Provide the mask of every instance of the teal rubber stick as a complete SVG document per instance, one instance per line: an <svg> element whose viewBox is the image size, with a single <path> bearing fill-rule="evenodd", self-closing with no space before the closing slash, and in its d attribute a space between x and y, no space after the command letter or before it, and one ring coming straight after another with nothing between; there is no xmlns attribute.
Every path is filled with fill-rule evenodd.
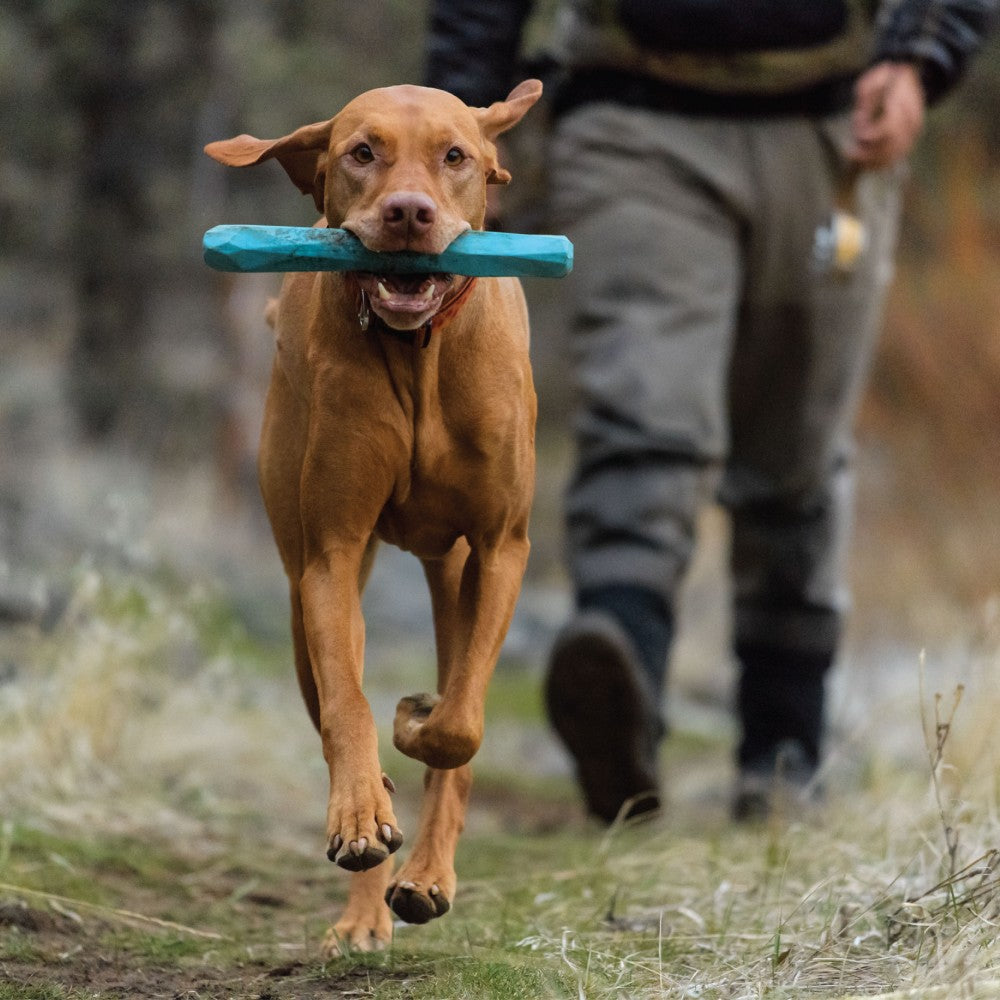
<svg viewBox="0 0 1000 1000"><path fill-rule="evenodd" d="M369 250L352 234L342 229L240 225L219 225L204 234L203 249L205 262L216 270L234 272L365 271L383 274L444 272L466 276L563 277L573 268L573 244L564 236L471 231L461 234L440 255L420 254L405 251L377 253Z"/></svg>

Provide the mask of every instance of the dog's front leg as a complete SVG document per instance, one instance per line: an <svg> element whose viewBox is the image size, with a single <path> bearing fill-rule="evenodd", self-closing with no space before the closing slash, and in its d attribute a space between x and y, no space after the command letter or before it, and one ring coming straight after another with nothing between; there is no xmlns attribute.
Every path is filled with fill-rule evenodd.
<svg viewBox="0 0 1000 1000"><path fill-rule="evenodd" d="M471 767L467 763L482 741L486 689L512 616L528 554L527 536L521 533L479 555L461 540L444 560L424 562L433 602L438 655L440 696L420 695L402 699L397 710L394 741L404 753L431 764L425 775L425 790L418 833L412 852L388 888L387 901L397 915L410 923L423 923L449 911L457 883L453 857L464 822L472 781Z"/></svg>
<svg viewBox="0 0 1000 1000"><path fill-rule="evenodd" d="M323 752L329 768L330 788L327 818L328 856L346 870L361 871L378 865L403 843L379 766L376 726L361 688L364 646L364 631L358 582L364 547L323 545L322 555L308 560L300 585L305 636L317 691Z"/></svg>
<svg viewBox="0 0 1000 1000"><path fill-rule="evenodd" d="M454 768L471 761L483 738L486 691L516 604L530 548L525 529L508 533L500 542L472 546L461 539L443 561L425 563L433 601L439 667L438 696L423 694L400 699L394 723L394 744L402 752L435 768Z"/></svg>
<svg viewBox="0 0 1000 1000"><path fill-rule="evenodd" d="M409 923L422 924L443 915L450 909L457 885L454 858L458 840L464 825L467 806L472 783L472 769L468 764L457 768L446 770L426 768L424 780L424 796L421 806L418 835L412 851L396 877L387 884L385 901L399 917Z"/></svg>

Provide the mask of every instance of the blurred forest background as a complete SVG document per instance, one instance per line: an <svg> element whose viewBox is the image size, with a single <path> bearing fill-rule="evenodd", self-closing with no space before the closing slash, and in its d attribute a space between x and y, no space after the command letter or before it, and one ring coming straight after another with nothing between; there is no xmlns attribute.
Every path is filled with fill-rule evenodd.
<svg viewBox="0 0 1000 1000"><path fill-rule="evenodd" d="M176 560L245 580L248 562L272 582L281 576L257 502L253 463L272 346L261 309L278 284L274 276L224 276L201 263L200 235L217 223L312 224L314 211L274 164L252 171L224 171L201 153L204 142L245 132L270 138L328 116L368 87L420 80L425 4L411 0L128 0L6 0L0 17L0 616L45 618L58 612L60 587L79 562L111 553L119 560ZM1000 118L1000 41L994 38L959 91L934 110L912 172L896 283L889 306L885 336L859 428L861 481L854 569L859 634L911 636L918 645L957 626L1000 633ZM566 379L556 283L531 283L533 348L541 407L539 488L530 581L562 587L558 507L568 460ZM514 161L515 193L522 202L535 199L534 174ZM531 25L529 49L540 44L553 3L546 2ZM527 133L519 146L541 148L538 133Z"/></svg>

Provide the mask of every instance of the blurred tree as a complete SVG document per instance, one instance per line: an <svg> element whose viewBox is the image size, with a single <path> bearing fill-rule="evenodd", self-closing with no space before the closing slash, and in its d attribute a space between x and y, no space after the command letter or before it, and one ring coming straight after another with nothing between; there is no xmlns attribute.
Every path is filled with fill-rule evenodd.
<svg viewBox="0 0 1000 1000"><path fill-rule="evenodd" d="M58 44L58 85L79 117L81 132L78 165L78 197L74 220L74 268L78 313L78 329L70 364L70 394L84 432L91 437L103 437L115 428L122 408L136 390L135 363L138 335L142 329L148 288L142 272L144 244L151 220L142 180L148 139L143 108L145 93L137 65L136 42L149 5L141 0L126 4L78 3L52 40Z"/></svg>
<svg viewBox="0 0 1000 1000"><path fill-rule="evenodd" d="M93 0L20 0L13 5L47 59L47 88L67 114L63 124L73 137L57 142L63 163L48 168L56 175L50 181L71 187L64 200L68 216L60 221L70 234L64 249L72 276L77 327L69 362L68 393L84 435L95 440L128 432L128 424L141 423L146 392L142 360L154 274L150 258L166 222L153 194L162 171L180 168L188 158L198 99L212 66L212 41L218 6L217 0L132 0L128 4Z"/></svg>
<svg viewBox="0 0 1000 1000"><path fill-rule="evenodd" d="M164 15L164 5L142 0L110 5L102 0L80 0L64 10L57 36L59 83L82 126L78 205L74 223L77 251L75 273L79 325L70 364L70 393L83 431L90 437L103 437L121 429L124 421L141 419L145 389L141 361L150 292L150 236L161 223L149 194L150 174L168 165L179 166L190 143L190 131L182 126L195 120L190 82L204 80L209 72L215 5L211 0L185 0L171 5L173 23L159 24L158 40L169 39L167 49L151 66L144 45L151 20ZM178 99L189 113L178 116L182 129L158 129L154 103L169 101L176 110Z"/></svg>
<svg viewBox="0 0 1000 1000"><path fill-rule="evenodd" d="M201 155L203 143L242 130L274 135L330 114L355 93L371 86L419 78L420 44L382 48L374 59L371 40L387 36L419 40L424 5L400 0L373 0L363 5L332 0L136 0L9 0L0 11L0 51L23 56L30 40L29 64L16 72L0 69L0 111L8 110L11 133L0 154L0 209L2 249L41 258L72 282L74 332L68 360L67 395L84 436L97 440L130 438L150 447L149 426L171 423L211 424L212 404L196 400L221 379L163 343L166 334L180 346L188 336L203 354L225 355L208 275L196 250L201 228L234 216L311 223L311 208L295 199L279 169L229 176ZM182 383L189 374L196 376L190 392Z"/></svg>

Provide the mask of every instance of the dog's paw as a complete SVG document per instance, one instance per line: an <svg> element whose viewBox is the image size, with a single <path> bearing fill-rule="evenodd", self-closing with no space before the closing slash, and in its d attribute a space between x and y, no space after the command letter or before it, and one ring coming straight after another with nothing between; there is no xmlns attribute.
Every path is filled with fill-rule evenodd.
<svg viewBox="0 0 1000 1000"><path fill-rule="evenodd" d="M382 951L392 942L392 922L390 910L380 901L381 914L373 915L371 919L356 919L346 914L342 919L328 929L320 948L321 956L326 959L345 957L352 953Z"/></svg>
<svg viewBox="0 0 1000 1000"><path fill-rule="evenodd" d="M423 692L401 698L397 704L394 722L394 741L410 739L416 734L428 719L432 710L440 700L440 695Z"/></svg>
<svg viewBox="0 0 1000 1000"><path fill-rule="evenodd" d="M399 918L411 924L424 924L437 917L442 916L451 909L451 901L439 884L422 885L418 882L406 879L401 879L390 884L384 900Z"/></svg>
<svg viewBox="0 0 1000 1000"><path fill-rule="evenodd" d="M346 870L354 872L367 870L380 864L401 847L403 842L403 835L393 824L383 823L379 829L379 842L371 841L362 835L355 840L345 841L343 836L338 833L333 835L328 842L327 853L328 858Z"/></svg>
<svg viewBox="0 0 1000 1000"><path fill-rule="evenodd" d="M393 729L393 743L398 750L408 756L426 763L423 745L423 728L436 704L440 701L440 696L426 692L400 698L396 708Z"/></svg>
<svg viewBox="0 0 1000 1000"><path fill-rule="evenodd" d="M380 774L378 784L367 798L359 794L342 795L332 794L328 814L327 857L345 870L355 872L366 871L382 863L403 844L403 836L397 824Z"/></svg>
<svg viewBox="0 0 1000 1000"><path fill-rule="evenodd" d="M477 751L482 739L482 724L472 724L447 711L439 696L422 693L402 698L398 703L394 720L393 741L396 748L406 755L437 769L452 769L469 762ZM433 711L440 704L438 712Z"/></svg>
<svg viewBox="0 0 1000 1000"><path fill-rule="evenodd" d="M382 950L391 942L393 931L393 916L384 899L386 889L392 878L392 861L387 864L353 875L350 880L350 891L344 911L339 918L328 930L321 946L321 953L324 958L335 958L359 952L368 952Z"/></svg>

